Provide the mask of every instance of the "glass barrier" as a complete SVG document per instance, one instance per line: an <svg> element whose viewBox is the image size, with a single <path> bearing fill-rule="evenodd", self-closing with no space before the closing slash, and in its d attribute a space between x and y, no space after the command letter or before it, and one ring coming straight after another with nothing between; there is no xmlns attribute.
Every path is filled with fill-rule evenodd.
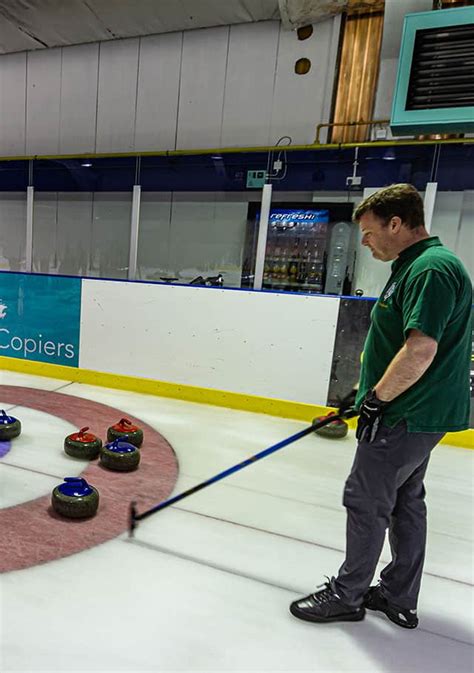
<svg viewBox="0 0 474 673"><path fill-rule="evenodd" d="M7 161L0 161L0 192L26 192L28 184L29 164L29 160L9 160Z"/></svg>
<svg viewBox="0 0 474 673"><path fill-rule="evenodd" d="M47 192L36 192L34 202L32 271L40 273L60 274L120 279L126 279L128 275L132 200L130 193L120 193L99 192L95 193Z"/></svg>
<svg viewBox="0 0 474 673"><path fill-rule="evenodd" d="M26 271L26 219L27 199L26 192L16 192L0 191L0 270L13 271Z"/></svg>
<svg viewBox="0 0 474 673"><path fill-rule="evenodd" d="M219 279L208 283L228 287L253 288L263 182L267 173L273 189L264 269L263 290L353 295L360 286L366 297L377 293L383 274L364 269L369 263L360 248L357 228L351 221L353 209L366 191L397 182L411 182L423 193L427 182L438 182L432 231L459 255L472 274L472 250L474 171L474 144L460 142L455 144L377 145L289 151L283 145L269 152L228 152L203 154L118 157L68 158L0 161L0 268L26 271L26 188L30 183L34 188L33 202L32 271L109 278L129 278L130 239L138 235L136 280L189 283L198 278ZM137 222L132 222L132 186L142 187Z"/></svg>
<svg viewBox="0 0 474 673"><path fill-rule="evenodd" d="M0 270L13 271L26 271L26 223L28 172L28 161L6 161L0 163Z"/></svg>
<svg viewBox="0 0 474 673"><path fill-rule="evenodd" d="M474 147L465 145L465 150L462 154L452 150L458 146L439 146L438 158L435 175L435 180L438 184L432 219L431 234L439 236L443 243L457 254L463 262L471 277L474 279Z"/></svg>
<svg viewBox="0 0 474 673"><path fill-rule="evenodd" d="M241 287L249 202L249 196L245 193L233 192L229 194L221 192L144 192L141 199L137 265L137 277L141 279L167 282L190 283L200 278L211 279L208 283L230 287ZM255 194L253 198L260 198Z"/></svg>
<svg viewBox="0 0 474 673"><path fill-rule="evenodd" d="M35 191L48 192L124 192L131 191L136 180L138 157L111 157L107 158L47 159L49 160L38 159L33 161L33 184Z"/></svg>

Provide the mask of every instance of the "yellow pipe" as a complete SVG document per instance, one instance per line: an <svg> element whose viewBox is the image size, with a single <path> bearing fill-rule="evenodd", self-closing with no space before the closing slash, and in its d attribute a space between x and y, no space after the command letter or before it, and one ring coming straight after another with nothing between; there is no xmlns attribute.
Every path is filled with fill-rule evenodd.
<svg viewBox="0 0 474 673"><path fill-rule="evenodd" d="M339 149L349 149L357 147L395 147L416 145L473 144L474 138L464 138L460 139L383 141L342 143L297 145L289 146L264 146L213 148L208 148L185 150L175 150L140 152L116 153L98 153L51 155L32 155L0 157L0 161L50 160L73 159L85 159L162 156L177 157L214 154L245 153L252 153L276 151L293 151Z"/></svg>

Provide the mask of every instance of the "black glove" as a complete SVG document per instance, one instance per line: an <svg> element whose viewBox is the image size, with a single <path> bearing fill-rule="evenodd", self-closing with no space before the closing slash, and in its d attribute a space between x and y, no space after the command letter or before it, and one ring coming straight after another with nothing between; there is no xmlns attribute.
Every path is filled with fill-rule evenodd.
<svg viewBox="0 0 474 673"><path fill-rule="evenodd" d="M357 388L353 388L350 393L343 398L339 403L338 415L342 418L351 418L357 415L358 413L355 408L355 402L358 390Z"/></svg>
<svg viewBox="0 0 474 673"><path fill-rule="evenodd" d="M356 437L359 442L364 441L371 443L374 441L380 425L384 409L388 403L378 399L374 390L370 390L367 394L359 410L359 418L356 433Z"/></svg>

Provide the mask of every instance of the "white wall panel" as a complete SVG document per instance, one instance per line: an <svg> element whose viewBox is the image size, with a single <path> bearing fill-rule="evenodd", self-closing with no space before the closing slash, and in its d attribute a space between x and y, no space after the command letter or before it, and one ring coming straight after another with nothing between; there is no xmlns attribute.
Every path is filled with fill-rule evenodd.
<svg viewBox="0 0 474 673"><path fill-rule="evenodd" d="M96 151L100 153L229 146L265 145L288 133L296 144L313 142L315 125L327 114L334 74L334 47L337 43L337 20L332 19L315 26L315 34L307 41L298 41L295 32L281 31L279 22L273 21L200 30L52 49L0 57L0 154L52 154ZM296 58L308 56L314 65L307 76L299 76L293 72Z"/></svg>
<svg viewBox="0 0 474 673"><path fill-rule="evenodd" d="M6 156L25 155L25 117L26 95L26 52L25 53L11 54L0 57L0 155Z"/></svg>
<svg viewBox="0 0 474 673"><path fill-rule="evenodd" d="M218 147L220 143L222 125L223 103L229 33L229 27L221 27L184 32L181 80L178 117L177 149L213 147Z"/></svg>
<svg viewBox="0 0 474 673"><path fill-rule="evenodd" d="M99 44L85 44L63 49L61 84L60 131L59 150L61 154L93 152L95 148L97 89Z"/></svg>
<svg viewBox="0 0 474 673"><path fill-rule="evenodd" d="M140 48L135 143L135 150L166 150L175 149L182 47L183 33L173 33L171 34L145 37L141 39Z"/></svg>
<svg viewBox="0 0 474 673"><path fill-rule="evenodd" d="M269 141L270 123L280 26L278 21L232 26L230 30L229 49L225 88L224 110L221 142L222 146L266 145Z"/></svg>
<svg viewBox="0 0 474 673"><path fill-rule="evenodd" d="M96 152L110 152L133 151L135 126L139 39L128 39L101 43L99 53L99 75Z"/></svg>
<svg viewBox="0 0 474 673"><path fill-rule="evenodd" d="M331 48L333 36L334 18L315 24L313 35L307 40L299 41L296 32L291 32L281 29L273 104L270 143L274 143L283 135L291 136L294 144L305 144L314 142L316 126L322 119L328 78L328 65L331 60ZM312 66L307 75L295 75L294 68L296 60L304 57L310 59Z"/></svg>
<svg viewBox="0 0 474 673"><path fill-rule="evenodd" d="M27 53L27 105L26 128L26 154L57 154L59 150L60 89L62 49L48 49Z"/></svg>
<svg viewBox="0 0 474 673"><path fill-rule="evenodd" d="M89 369L289 400L325 405L331 366L339 298L297 296L187 287L85 280L82 287L80 367ZM112 333L114 342L112 350L109 341Z"/></svg>

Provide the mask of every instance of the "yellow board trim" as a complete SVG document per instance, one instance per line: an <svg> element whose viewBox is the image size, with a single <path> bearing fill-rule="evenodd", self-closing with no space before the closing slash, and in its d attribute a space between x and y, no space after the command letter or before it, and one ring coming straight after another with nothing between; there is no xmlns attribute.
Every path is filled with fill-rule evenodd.
<svg viewBox="0 0 474 673"><path fill-rule="evenodd" d="M310 422L316 417L334 410L329 407L285 400L266 398L258 396L174 383L65 366L0 356L0 366L3 370L14 371L31 375L42 376L86 384L147 394L245 411ZM465 448L474 449L474 430L469 430L448 434L443 438L442 443ZM348 421L351 428L355 428L356 418Z"/></svg>

